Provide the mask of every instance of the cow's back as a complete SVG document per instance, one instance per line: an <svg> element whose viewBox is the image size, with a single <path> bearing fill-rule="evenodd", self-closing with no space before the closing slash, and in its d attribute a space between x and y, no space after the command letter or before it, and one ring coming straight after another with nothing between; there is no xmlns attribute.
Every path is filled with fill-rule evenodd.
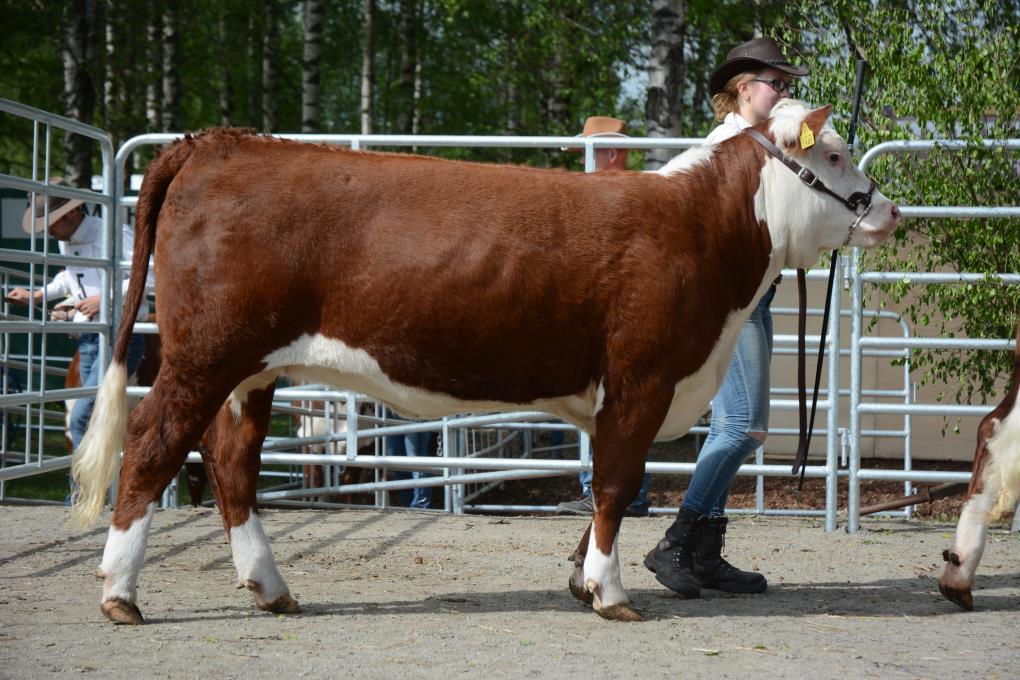
<svg viewBox="0 0 1020 680"><path fill-rule="evenodd" d="M230 137L219 141L205 138L170 188L160 220L156 245L157 281L165 353L223 354L224 343L247 375L271 352L306 337L324 336L365 352L395 381L460 397L521 403L584 391L603 373L609 326L631 324L639 331L636 342L661 342L673 324L670 295L662 275L675 257L662 226L644 217L666 178L629 173L588 176L579 173L463 163L400 155L359 153L257 137Z"/></svg>

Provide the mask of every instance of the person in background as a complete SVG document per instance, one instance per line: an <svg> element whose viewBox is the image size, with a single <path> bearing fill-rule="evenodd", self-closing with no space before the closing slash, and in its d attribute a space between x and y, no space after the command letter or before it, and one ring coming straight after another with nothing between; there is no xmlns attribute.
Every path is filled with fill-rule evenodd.
<svg viewBox="0 0 1020 680"><path fill-rule="evenodd" d="M589 471L582 471L579 476L581 495L577 500L558 503L556 510L557 515L591 515L595 511L591 488L593 473ZM626 122L615 118L602 116L593 116L586 119L581 137L626 137ZM596 148L595 153L595 171L618 170L626 170L627 149L605 148ZM649 514L650 502L648 498L648 491L650 483L650 475L646 473L638 495L626 510L626 516L644 517ZM554 446L562 443L563 431L553 431L550 436L550 443Z"/></svg>
<svg viewBox="0 0 1020 680"><path fill-rule="evenodd" d="M432 443L431 432L418 432L386 437L386 455L393 456L407 456L412 457L433 455L435 447ZM399 492L401 506L417 509L428 509L431 503L432 487L417 487L412 489L404 489ZM391 476L394 480L411 478L416 479L431 476L427 473L416 471L409 472L397 471ZM387 409L387 418L397 418L396 414Z"/></svg>
<svg viewBox="0 0 1020 680"><path fill-rule="evenodd" d="M58 241L60 254L94 258L103 258L103 220L88 213L84 201L40 194L36 196L34 214L31 202L23 217L22 226L25 233L41 232L47 229L50 237ZM9 292L7 300L27 304L40 304L45 300L63 299L52 310L50 318L77 322L93 321L99 313L101 293L99 269L93 266L70 265L57 274L48 285L31 293L22 287ZM79 355L81 387L97 387L100 381L99 333L85 332L78 336ZM76 450L87 428L95 401L94 397L76 399L70 415L69 429L73 446ZM136 372L144 350L143 337L135 335L130 341L127 363L129 376ZM125 254L133 251L134 231L130 226L123 225L123 245ZM137 320L146 321L149 305L143 300ZM68 186L61 177L52 177L49 183L54 186ZM127 290L130 271L123 271L123 291ZM152 273L150 269L147 287L152 288Z"/></svg>
<svg viewBox="0 0 1020 680"><path fill-rule="evenodd" d="M697 465L677 517L656 547L645 557L644 564L662 584L686 598L700 597L702 587L733 593L763 593L768 583L762 574L740 570L727 562L721 554L727 523L724 512L730 488L740 466L753 451L763 445L767 434L769 409L769 364L774 343L770 307L776 288L774 283L756 306L741 332L725 378L713 402L710 432L698 456ZM707 136L706 144L717 144L767 119L775 103L789 95L792 78L807 75L807 68L791 65L772 38L758 38L736 46L710 76L709 89L719 125Z"/></svg>

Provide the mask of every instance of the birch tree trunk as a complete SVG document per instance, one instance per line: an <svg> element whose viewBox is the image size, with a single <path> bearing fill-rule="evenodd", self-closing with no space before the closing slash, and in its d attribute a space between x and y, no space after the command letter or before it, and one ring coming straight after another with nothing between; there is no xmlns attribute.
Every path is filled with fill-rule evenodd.
<svg viewBox="0 0 1020 680"><path fill-rule="evenodd" d="M684 30L685 0L652 0L651 56L649 66L649 79L645 112L648 137L674 137L679 135L679 126L682 114L684 73ZM675 153L667 149L651 149L646 152L645 166L649 171L662 167Z"/></svg>
<svg viewBox="0 0 1020 680"><path fill-rule="evenodd" d="M275 131L278 127L277 106L276 95L278 36L278 5L277 0L265 0L265 29L263 34L262 75L262 128L266 131Z"/></svg>
<svg viewBox="0 0 1020 680"><path fill-rule="evenodd" d="M549 67L549 93L546 104L546 109L550 124L550 134L567 134L569 104L565 95L567 87L567 79L564 64L565 60L564 55L565 46L562 41L557 41Z"/></svg>
<svg viewBox="0 0 1020 680"><path fill-rule="evenodd" d="M257 127L261 118L261 99L262 79L261 75L262 61L261 56L263 20L256 12L248 12L248 26L246 46L246 69L250 74L247 80L248 85L247 90L248 95L246 104L247 113L245 124L253 127Z"/></svg>
<svg viewBox="0 0 1020 680"><path fill-rule="evenodd" d="M401 0L400 6L401 16L401 32L402 38L400 58L400 77L398 86L399 96L399 108L397 116L397 131L406 134L412 132L415 113L415 87L417 64L417 18L418 0Z"/></svg>
<svg viewBox="0 0 1020 680"><path fill-rule="evenodd" d="M305 0L303 4L304 39L302 67L302 133L315 133L320 131L321 110L320 105L320 75L323 19L323 8L321 0Z"/></svg>
<svg viewBox="0 0 1020 680"><path fill-rule="evenodd" d="M363 0L363 57L361 87L361 134L372 134L374 75L374 26L375 0Z"/></svg>
<svg viewBox="0 0 1020 680"><path fill-rule="evenodd" d="M117 24L119 20L117 0L106 0L104 47L103 94L103 118L106 129L112 134L117 127L118 97L118 83L123 83L123 79L117 71L117 63L118 53L117 49L118 37Z"/></svg>
<svg viewBox="0 0 1020 680"><path fill-rule="evenodd" d="M163 32L162 28L163 16L158 4L151 1L148 6L148 19L146 28L147 48L147 60L148 64L146 80L146 117L149 131L158 131L162 129L162 114Z"/></svg>
<svg viewBox="0 0 1020 680"><path fill-rule="evenodd" d="M418 55L416 61L413 100L413 108L414 114L412 119L411 134L419 134L421 126L421 110L420 103L423 89L422 68L420 45Z"/></svg>
<svg viewBox="0 0 1020 680"><path fill-rule="evenodd" d="M94 60L93 37L96 18L96 8L94 0L71 0L65 7L65 38L62 56L64 75L64 89L65 111L67 116L84 123L92 123L96 89L86 66ZM66 180L71 186L88 187L91 181L92 143L88 138L73 134L66 134L64 141L66 160Z"/></svg>
<svg viewBox="0 0 1020 680"><path fill-rule="evenodd" d="M178 2L168 2L165 9L163 24L163 101L162 120L164 131L176 132L182 130L180 91L180 16Z"/></svg>
<svg viewBox="0 0 1020 680"><path fill-rule="evenodd" d="M502 38L503 48L502 53L504 77L502 81L501 97L505 114L504 134L509 135L517 135L520 127L519 92L517 77L518 43L513 21L511 2L503 1L500 6L502 20L504 28Z"/></svg>
<svg viewBox="0 0 1020 680"><path fill-rule="evenodd" d="M229 51L227 45L227 38L229 34L230 22L229 9L224 5L220 5L218 20L219 53L220 57L219 70L220 87L219 92L219 113L220 125L226 127L233 125L234 97L233 81L231 75Z"/></svg>

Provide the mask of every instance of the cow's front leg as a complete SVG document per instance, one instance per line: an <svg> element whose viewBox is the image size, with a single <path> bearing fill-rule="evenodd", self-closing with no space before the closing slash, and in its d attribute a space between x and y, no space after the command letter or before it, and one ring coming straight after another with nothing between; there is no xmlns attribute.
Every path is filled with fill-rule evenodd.
<svg viewBox="0 0 1020 680"><path fill-rule="evenodd" d="M987 530L990 520L989 514L994 504L994 494L987 488L967 501L961 513L952 548L943 552L943 556L947 563L942 576L939 581L939 589L943 596L968 611L973 609L972 588L976 571L981 559L987 538Z"/></svg>
<svg viewBox="0 0 1020 680"><path fill-rule="evenodd" d="M664 417L668 404L669 391L661 390L661 394L647 392L636 399L611 398L607 396L596 420L596 432L593 439L594 453L593 497L595 508L593 520L588 532L586 549L579 548L578 555L583 555L583 592L590 594L592 606L600 616L611 620L640 621L642 616L631 607L621 580L618 549L618 534L625 510L638 494L644 473L645 455ZM575 561L575 574L571 578L571 591L575 590L577 565Z"/></svg>
<svg viewBox="0 0 1020 680"><path fill-rule="evenodd" d="M269 542L257 513L256 496L257 480L260 467L260 450L267 431L274 389L275 378L268 387L251 390L241 395L235 394L220 410L204 437L206 459L211 473L210 478L230 544L238 577L237 587L253 591L256 604L260 609L276 613L294 613L299 611L298 603L291 597L289 590L276 565Z"/></svg>

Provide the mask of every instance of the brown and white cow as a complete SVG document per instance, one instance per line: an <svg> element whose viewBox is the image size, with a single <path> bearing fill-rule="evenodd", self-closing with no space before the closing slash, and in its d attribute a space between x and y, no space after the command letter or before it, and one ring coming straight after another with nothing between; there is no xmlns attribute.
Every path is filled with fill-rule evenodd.
<svg viewBox="0 0 1020 680"><path fill-rule="evenodd" d="M939 584L940 591L946 598L967 610L973 609L972 588L975 574L985 547L988 525L1014 509L1020 496L1020 409L1016 408L1017 393L1020 388L1020 324L1017 333L1017 346L1009 389L1002 403L982 419L978 429L976 450L972 466L972 476L967 492L967 499L960 516L952 548L943 552L943 557L947 563Z"/></svg>
<svg viewBox="0 0 1020 680"><path fill-rule="evenodd" d="M139 197L136 245L125 319L139 303L150 251L155 248L158 313L165 362L150 395L127 418L123 398L127 326L121 326L89 434L73 465L80 491L73 510L84 524L95 520L125 444L118 499L99 572L104 580L101 610L113 621L142 623L135 601L136 583L157 495L203 432L211 477L241 583L253 591L258 607L279 613L298 609L277 569L256 512L255 482L276 379L280 374L364 392L411 416L434 417L455 412L530 409L551 412L593 436L595 516L578 547L570 590L607 619L638 620L621 582L616 538L624 510L642 482L645 452L654 440L681 436L698 420L724 376L740 327L782 267L805 267L840 245L876 246L894 230L900 214L892 202L875 191L870 213L854 214L843 202L810 187L747 134L689 152L660 173L608 172L594 174L448 161L416 156L352 152L227 130L214 130L174 143L150 165ZM827 122L831 107L811 111L799 102L784 102L757 129L841 196L875 187L852 163L845 144ZM804 149L798 141L807 128L816 142Z"/></svg>

